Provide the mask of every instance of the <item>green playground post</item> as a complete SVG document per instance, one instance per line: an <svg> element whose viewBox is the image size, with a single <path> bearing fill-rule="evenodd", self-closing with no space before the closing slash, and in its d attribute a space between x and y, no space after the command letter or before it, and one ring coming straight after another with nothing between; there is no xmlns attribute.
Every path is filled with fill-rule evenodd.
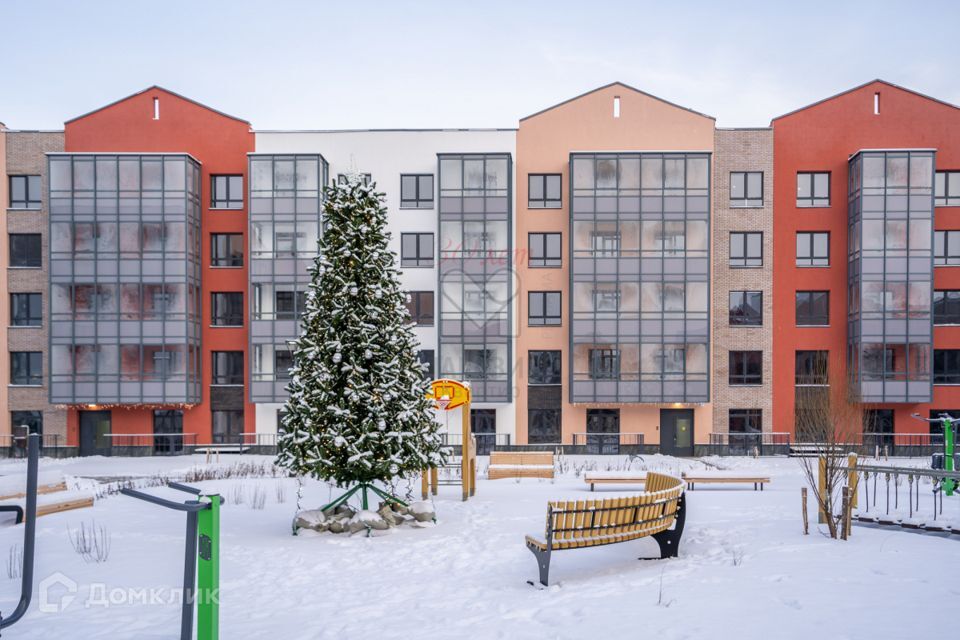
<svg viewBox="0 0 960 640"><path fill-rule="evenodd" d="M944 432L944 470L950 472L955 471L954 453L955 451L955 437L952 418L948 417L944 417L941 422ZM943 484L944 491L947 496L952 496L957 486L957 481L951 477L943 480Z"/></svg>
<svg viewBox="0 0 960 640"><path fill-rule="evenodd" d="M197 601L197 640L219 640L219 594L220 584L219 567L220 545L220 508L222 500L219 495L202 495L200 500L209 502L210 508L198 512L198 543L197 564L198 562L196 595Z"/></svg>

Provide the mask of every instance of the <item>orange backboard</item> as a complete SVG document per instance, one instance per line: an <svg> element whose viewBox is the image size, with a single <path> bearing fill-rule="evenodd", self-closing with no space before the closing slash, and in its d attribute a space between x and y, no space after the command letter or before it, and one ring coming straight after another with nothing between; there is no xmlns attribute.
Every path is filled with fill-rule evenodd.
<svg viewBox="0 0 960 640"><path fill-rule="evenodd" d="M438 379L431 382L431 391L429 396L434 402L437 408L441 410L449 410L460 407L470 402L471 395L469 387L463 383L452 379Z"/></svg>

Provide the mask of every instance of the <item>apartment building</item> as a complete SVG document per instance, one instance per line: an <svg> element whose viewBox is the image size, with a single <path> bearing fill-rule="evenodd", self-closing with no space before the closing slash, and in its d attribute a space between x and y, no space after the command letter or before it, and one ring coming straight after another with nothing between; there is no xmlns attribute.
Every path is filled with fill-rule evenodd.
<svg viewBox="0 0 960 640"><path fill-rule="evenodd" d="M881 446L908 442L908 435L895 442L894 434L929 434L928 425L910 418L915 411L925 415L960 408L960 316L956 313L960 297L960 148L960 108L882 81L874 81L774 119L774 282L773 416L778 428L792 431L797 396L806 393L824 393L830 384L848 375L854 392L867 406L864 441Z"/></svg>
<svg viewBox="0 0 960 640"><path fill-rule="evenodd" d="M481 450L516 441L512 381L514 323L511 301L514 284L512 241L513 163L516 130L451 130L265 131L256 132L256 153L250 154L251 194L251 352L253 359L250 386L257 413L256 432L276 433L278 414L287 395L283 390L289 356L288 343L300 329L293 312L283 319L269 313L269 304L279 305L279 290L297 300L309 284L305 266L316 255L317 220L297 225L297 259L305 261L279 275L279 257L274 253L274 267L258 268L257 259L271 248L266 227L273 224L275 251L280 218L264 219L257 180L259 166L291 159L318 161L327 171L323 183L358 173L385 194L392 249L398 255L402 284L410 295L410 308L421 347L420 355L433 376L470 380L473 394L473 426ZM460 433L458 412L447 419L451 434ZM282 352L282 362L270 359Z"/></svg>

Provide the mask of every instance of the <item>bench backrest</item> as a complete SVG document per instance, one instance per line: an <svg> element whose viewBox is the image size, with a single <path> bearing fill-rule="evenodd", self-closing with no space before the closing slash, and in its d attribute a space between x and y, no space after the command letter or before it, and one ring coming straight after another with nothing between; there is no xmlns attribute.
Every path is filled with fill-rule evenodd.
<svg viewBox="0 0 960 640"><path fill-rule="evenodd" d="M679 500L684 490L684 482L678 478L650 472L647 476L646 484L647 490L640 494L628 497L595 500L555 501L549 503L546 533L552 547L558 549L585 546L593 546L643 537L669 529L676 518ZM660 489L650 491L651 482Z"/></svg>
<svg viewBox="0 0 960 640"><path fill-rule="evenodd" d="M554 464L554 454L551 452L500 452L494 451L490 453L490 465L536 465L538 466Z"/></svg>

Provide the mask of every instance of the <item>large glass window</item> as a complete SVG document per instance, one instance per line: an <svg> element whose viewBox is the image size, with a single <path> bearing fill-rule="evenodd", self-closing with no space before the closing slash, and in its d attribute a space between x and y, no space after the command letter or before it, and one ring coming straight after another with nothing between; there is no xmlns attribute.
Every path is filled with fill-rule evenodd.
<svg viewBox="0 0 960 640"><path fill-rule="evenodd" d="M9 177L9 207L13 209L40 209L42 200L41 178L39 175L15 175Z"/></svg>
<svg viewBox="0 0 960 640"><path fill-rule="evenodd" d="M561 351L557 350L543 351L537 351L531 350L528 355L529 363L529 369L528 384L533 385L557 385L561 384Z"/></svg>
<svg viewBox="0 0 960 640"><path fill-rule="evenodd" d="M401 208L432 208L434 201L434 178L433 174L401 174L400 178L401 182Z"/></svg>
<svg viewBox="0 0 960 640"><path fill-rule="evenodd" d="M561 174L528 174L528 208L560 208L562 205L562 181Z"/></svg>
<svg viewBox="0 0 960 640"><path fill-rule="evenodd" d="M561 291L530 291L528 294L528 324L531 326L560 326L562 321L561 310Z"/></svg>
<svg viewBox="0 0 960 640"><path fill-rule="evenodd" d="M763 207L763 172L730 172L730 207Z"/></svg>
<svg viewBox="0 0 960 640"><path fill-rule="evenodd" d="M276 348L274 355L274 369L277 380L288 380L291 376L291 370L294 364L293 351L287 348Z"/></svg>
<svg viewBox="0 0 960 640"><path fill-rule="evenodd" d="M241 267L243 263L244 246L242 234L226 233L213 233L211 236L211 266L222 267Z"/></svg>
<svg viewBox="0 0 960 640"><path fill-rule="evenodd" d="M42 294L38 293L14 293L10 295L11 313L11 326L20 327L37 327L42 325Z"/></svg>
<svg viewBox="0 0 960 640"><path fill-rule="evenodd" d="M960 230L954 230L950 231L934 231L934 264L937 266L953 266L960 265Z"/></svg>
<svg viewBox="0 0 960 640"><path fill-rule="evenodd" d="M554 268L561 267L562 263L562 233L528 233L528 240L529 253L528 264L529 267L550 267Z"/></svg>
<svg viewBox="0 0 960 640"><path fill-rule="evenodd" d="M620 372L620 352L616 349L591 349L589 353L590 373L590 377L594 379L614 379L619 378Z"/></svg>
<svg viewBox="0 0 960 640"><path fill-rule="evenodd" d="M434 326L434 291L408 291L407 308L412 321L418 325L423 326Z"/></svg>
<svg viewBox="0 0 960 640"><path fill-rule="evenodd" d="M214 326L242 326L244 313L242 292L215 292L211 294L211 324Z"/></svg>
<svg viewBox="0 0 960 640"><path fill-rule="evenodd" d="M42 353L30 351L10 351L11 371L11 384L16 385L23 385L38 386L42 384Z"/></svg>
<svg viewBox="0 0 960 640"><path fill-rule="evenodd" d="M763 291L729 291L729 324L733 326L761 326L763 322Z"/></svg>
<svg viewBox="0 0 960 640"><path fill-rule="evenodd" d="M763 356L762 351L729 351L729 383L731 386L736 385L757 385L762 384L762 376Z"/></svg>
<svg viewBox="0 0 960 640"><path fill-rule="evenodd" d="M241 209L243 206L243 175L211 175L211 207L222 209Z"/></svg>
<svg viewBox="0 0 960 640"><path fill-rule="evenodd" d="M30 433L43 434L43 415L42 411L36 410L29 410L27 411L11 411L11 432L14 437L22 436Z"/></svg>
<svg viewBox="0 0 960 640"><path fill-rule="evenodd" d="M960 206L960 171L937 171L935 175L935 206Z"/></svg>
<svg viewBox="0 0 960 640"><path fill-rule="evenodd" d="M41 234L33 234L11 233L9 236L9 258L11 267L30 268L40 268L42 265Z"/></svg>
<svg viewBox="0 0 960 640"><path fill-rule="evenodd" d="M798 232L796 235L796 265L799 267L822 267L829 266L829 240L830 236L829 232Z"/></svg>
<svg viewBox="0 0 960 640"><path fill-rule="evenodd" d="M960 349L935 349L933 359L933 383L938 384L947 385L960 384Z"/></svg>
<svg viewBox="0 0 960 640"><path fill-rule="evenodd" d="M212 379L211 383L215 385L242 385L244 374L244 355L243 351L212 351Z"/></svg>
<svg viewBox="0 0 960 640"><path fill-rule="evenodd" d="M830 207L830 172L797 172L797 197L796 206L801 208L824 207Z"/></svg>
<svg viewBox="0 0 960 640"><path fill-rule="evenodd" d="M829 291L796 291L796 322L797 326L824 326L829 325Z"/></svg>
<svg viewBox="0 0 960 640"><path fill-rule="evenodd" d="M827 364L828 352L824 350L798 350L795 354L795 384L800 385L824 385L828 384L828 371Z"/></svg>
<svg viewBox="0 0 960 640"><path fill-rule="evenodd" d="M729 409L728 416L728 430L730 434L739 434L762 433L762 409Z"/></svg>
<svg viewBox="0 0 960 640"><path fill-rule="evenodd" d="M759 267L763 265L763 232L730 232L730 249L729 256L730 266L734 268Z"/></svg>
<svg viewBox="0 0 960 640"><path fill-rule="evenodd" d="M435 373L435 353L433 349L422 349L417 353L417 357L422 366L425 378L429 380L434 379Z"/></svg>
<svg viewBox="0 0 960 640"><path fill-rule="evenodd" d="M244 430L244 415L243 410L212 410L211 413L213 444L241 444Z"/></svg>
<svg viewBox="0 0 960 640"><path fill-rule="evenodd" d="M960 290L936 290L933 294L933 316L935 325L960 325Z"/></svg>
<svg viewBox="0 0 960 640"><path fill-rule="evenodd" d="M291 320L299 318L305 311L306 299L306 292L302 291L282 290L276 290L274 296L275 308L274 306L275 318L279 320Z"/></svg>
<svg viewBox="0 0 960 640"><path fill-rule="evenodd" d="M434 233L401 233L401 266L405 268L415 267L432 267L434 263Z"/></svg>

